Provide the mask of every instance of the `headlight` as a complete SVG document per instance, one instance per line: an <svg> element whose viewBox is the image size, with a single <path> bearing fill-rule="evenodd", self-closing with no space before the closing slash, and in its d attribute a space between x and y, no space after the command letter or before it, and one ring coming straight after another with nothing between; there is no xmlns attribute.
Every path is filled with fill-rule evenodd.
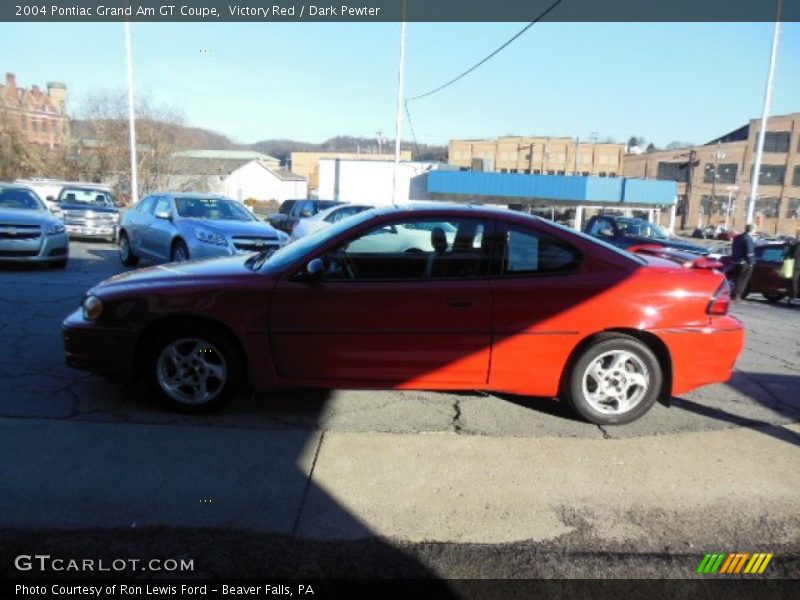
<svg viewBox="0 0 800 600"><path fill-rule="evenodd" d="M211 244L222 246L227 246L228 244L227 240L221 235L208 230L196 228L194 231L196 238L200 241Z"/></svg>
<svg viewBox="0 0 800 600"><path fill-rule="evenodd" d="M103 308L102 302L97 296L89 295L84 298L82 305L83 318L90 321L96 320L101 315Z"/></svg>
<svg viewBox="0 0 800 600"><path fill-rule="evenodd" d="M49 225L46 230L47 235L54 235L66 232L65 231L65 226L63 222L57 222Z"/></svg>

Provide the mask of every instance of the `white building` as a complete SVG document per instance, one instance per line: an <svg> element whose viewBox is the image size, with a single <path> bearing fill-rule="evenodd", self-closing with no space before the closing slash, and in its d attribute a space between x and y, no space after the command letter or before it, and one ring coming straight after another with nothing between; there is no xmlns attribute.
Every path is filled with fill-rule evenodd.
<svg viewBox="0 0 800 600"><path fill-rule="evenodd" d="M209 185L209 191L227 196L242 202L248 198L254 198L258 200L275 200L280 203L287 199L297 199L306 198L308 193L308 180L283 168L270 168L259 160L253 160L225 175L220 175L210 178Z"/></svg>
<svg viewBox="0 0 800 600"><path fill-rule="evenodd" d="M324 199L331 199L354 203L372 204L377 206L393 204L394 161L384 161L349 159L320 159L319 164L319 198ZM396 183L396 202L406 202L410 200L427 200L426 173L443 165L439 163L429 162L409 162L399 162Z"/></svg>

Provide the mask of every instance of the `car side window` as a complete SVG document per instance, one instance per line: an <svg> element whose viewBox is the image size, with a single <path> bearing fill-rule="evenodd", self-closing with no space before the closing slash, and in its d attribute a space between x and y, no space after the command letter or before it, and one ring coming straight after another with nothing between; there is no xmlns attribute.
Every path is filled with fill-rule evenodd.
<svg viewBox="0 0 800 600"><path fill-rule="evenodd" d="M155 204L153 212L155 214L162 212L170 212L170 202L169 198L164 197L160 197Z"/></svg>
<svg viewBox="0 0 800 600"><path fill-rule="evenodd" d="M345 243L326 255L325 280L419 280L449 278L466 279L487 276L491 253L490 238L487 234L488 223L478 219L444 218L426 218L422 219L408 219L380 225Z"/></svg>
<svg viewBox="0 0 800 600"><path fill-rule="evenodd" d="M155 205L156 197L154 196L147 196L140 202L136 209L139 212L145 214L151 214Z"/></svg>
<svg viewBox="0 0 800 600"><path fill-rule="evenodd" d="M782 247L776 247L767 247L763 250L758 258L761 260L771 262L780 262L784 259L785 249Z"/></svg>
<svg viewBox="0 0 800 600"><path fill-rule="evenodd" d="M503 274L506 276L565 273L573 271L581 262L581 255L579 251L569 244L548 234L514 226L510 226L506 232L504 248Z"/></svg>
<svg viewBox="0 0 800 600"><path fill-rule="evenodd" d="M600 218L596 219L589 232L589 234L598 237L613 237L613 227L611 223L608 219Z"/></svg>

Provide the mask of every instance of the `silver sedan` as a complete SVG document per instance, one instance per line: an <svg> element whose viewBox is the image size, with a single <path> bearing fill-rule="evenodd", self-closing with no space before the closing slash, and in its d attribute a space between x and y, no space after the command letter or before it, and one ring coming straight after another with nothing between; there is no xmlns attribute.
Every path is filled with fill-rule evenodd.
<svg viewBox="0 0 800 600"><path fill-rule="evenodd" d="M54 215L31 189L20 185L0 183L0 261L9 262L39 262L62 268L66 266L68 259L68 238L63 221Z"/></svg>

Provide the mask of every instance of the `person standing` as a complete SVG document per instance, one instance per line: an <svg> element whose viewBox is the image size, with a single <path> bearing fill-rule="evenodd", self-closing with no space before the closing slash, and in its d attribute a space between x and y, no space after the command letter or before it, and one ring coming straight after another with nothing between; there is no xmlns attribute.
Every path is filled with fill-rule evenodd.
<svg viewBox="0 0 800 600"><path fill-rule="evenodd" d="M786 257L787 258L794 258L794 266L790 283L790 294L788 298L788 304L793 305L799 294L798 289L800 286L800 226L796 232L794 244L790 245Z"/></svg>
<svg viewBox="0 0 800 600"><path fill-rule="evenodd" d="M739 300L746 289L752 274L752 270L755 263L755 242L753 236L755 229L755 225L751 223L747 224L744 232L736 237L733 241L731 257L734 264L734 271L733 276L734 284L734 288L731 296L732 300Z"/></svg>

